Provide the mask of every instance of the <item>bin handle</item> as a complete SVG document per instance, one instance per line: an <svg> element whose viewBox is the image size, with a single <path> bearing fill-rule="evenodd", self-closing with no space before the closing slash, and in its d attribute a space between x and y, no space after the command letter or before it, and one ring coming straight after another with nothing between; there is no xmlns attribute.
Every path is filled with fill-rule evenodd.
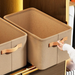
<svg viewBox="0 0 75 75"><path fill-rule="evenodd" d="M22 48L22 43L18 44L16 47L9 49L5 49L1 51L2 56L3 54L7 54L17 51L21 46Z"/></svg>
<svg viewBox="0 0 75 75"><path fill-rule="evenodd" d="M48 44L48 47L56 47L58 44L58 42L52 42ZM61 43L67 40L68 37L65 37L60 40Z"/></svg>

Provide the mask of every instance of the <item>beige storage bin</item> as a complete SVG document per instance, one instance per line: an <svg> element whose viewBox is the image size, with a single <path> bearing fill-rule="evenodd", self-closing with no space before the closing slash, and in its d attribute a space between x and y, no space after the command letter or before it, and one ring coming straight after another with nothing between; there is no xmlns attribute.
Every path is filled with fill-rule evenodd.
<svg viewBox="0 0 75 75"><path fill-rule="evenodd" d="M34 65L38 68L42 70L52 66L56 64L64 61L65 60L69 58L69 57L67 53L67 52L60 51L57 47L48 47L48 44L52 42L57 42L55 41L60 40L65 37L68 37L68 40L66 41L65 42L69 44L71 43L71 27L70 27L67 25L63 23L48 15L34 8L29 8L27 9L26 9L22 11L8 15L5 16L4 19L11 23L22 30L28 33L28 61L32 64Z"/></svg>
<svg viewBox="0 0 75 75"><path fill-rule="evenodd" d="M17 28L6 21L0 18L0 75L3 75L7 73L20 68L25 66L27 61L26 60L26 49L25 45L26 47L27 34Z"/></svg>

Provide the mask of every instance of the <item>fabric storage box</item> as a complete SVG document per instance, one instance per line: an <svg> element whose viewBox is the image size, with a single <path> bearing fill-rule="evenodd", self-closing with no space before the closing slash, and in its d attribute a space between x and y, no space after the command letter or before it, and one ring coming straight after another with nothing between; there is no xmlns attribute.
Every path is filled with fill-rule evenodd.
<svg viewBox="0 0 75 75"><path fill-rule="evenodd" d="M67 52L60 51L57 47L50 47L49 49L48 44L52 42L56 42L56 41L61 39L65 37L68 37L68 40L65 42L69 44L71 43L71 27L70 27L67 25L63 23L48 15L34 8L29 8L27 9L26 9L22 11L8 15L5 16L4 19L16 26L24 31L28 33L28 61L32 64L34 65L41 70L45 69L52 66L65 60L69 58L68 54L67 53Z"/></svg>
<svg viewBox="0 0 75 75"><path fill-rule="evenodd" d="M26 60L26 48L25 45L26 47L27 34L20 30L16 27L12 25L6 21L0 18L0 75L3 75L9 72L20 68L25 66L27 61Z"/></svg>

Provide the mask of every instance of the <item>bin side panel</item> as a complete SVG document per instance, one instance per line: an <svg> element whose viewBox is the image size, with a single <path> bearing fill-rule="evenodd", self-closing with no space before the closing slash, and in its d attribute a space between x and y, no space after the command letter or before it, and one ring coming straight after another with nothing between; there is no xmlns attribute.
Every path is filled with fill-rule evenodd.
<svg viewBox="0 0 75 75"><path fill-rule="evenodd" d="M68 51L60 51L58 48L58 63L59 63L68 59L69 57L68 53L66 52ZM68 40L64 41L66 42L64 43L71 44L71 30L69 30L65 32L59 34L59 40L65 37L68 37Z"/></svg>
<svg viewBox="0 0 75 75"><path fill-rule="evenodd" d="M11 47L11 41L0 45L0 75L3 75L11 71L11 54L5 54L1 55L1 51L5 49L10 49Z"/></svg>
<svg viewBox="0 0 75 75"><path fill-rule="evenodd" d="M41 70L48 68L56 64L57 62L57 47L53 48L54 47L48 48L48 44L55 41L56 42L58 38L58 35L55 36L47 40L37 40L39 39L32 37L34 36L28 35L29 36L28 39L28 58L30 63L34 65Z"/></svg>
<svg viewBox="0 0 75 75"><path fill-rule="evenodd" d="M12 40L12 48L16 46L18 44L22 43L22 47L20 48L16 51L12 53L12 71L13 71L20 68L25 66L26 64L26 41L27 37L25 36L23 36L14 40Z"/></svg>

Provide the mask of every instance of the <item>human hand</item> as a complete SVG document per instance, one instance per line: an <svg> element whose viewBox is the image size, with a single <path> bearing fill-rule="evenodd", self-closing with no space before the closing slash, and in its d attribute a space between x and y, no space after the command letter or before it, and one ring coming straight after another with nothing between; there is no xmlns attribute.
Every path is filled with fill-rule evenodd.
<svg viewBox="0 0 75 75"><path fill-rule="evenodd" d="M66 60L66 66L67 70L71 71L75 70L75 63L69 58L70 59Z"/></svg>
<svg viewBox="0 0 75 75"><path fill-rule="evenodd" d="M57 41L58 43L57 47L62 51L64 50L62 50L64 43L64 42Z"/></svg>

